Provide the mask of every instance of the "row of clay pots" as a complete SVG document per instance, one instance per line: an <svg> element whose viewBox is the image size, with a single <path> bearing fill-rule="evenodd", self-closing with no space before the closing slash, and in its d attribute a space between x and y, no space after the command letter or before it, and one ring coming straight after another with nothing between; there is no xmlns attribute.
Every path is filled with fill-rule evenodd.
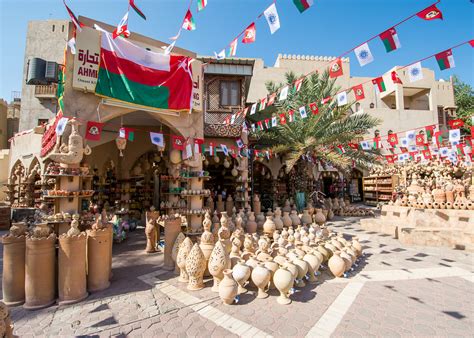
<svg viewBox="0 0 474 338"><path fill-rule="evenodd" d="M436 201L430 202L416 201L416 200L412 202L405 199L399 199L394 203L388 203L391 205L395 205L411 207L422 209L443 209L466 210L474 210L474 202L466 200L460 202L456 201L454 203L448 202L440 202Z"/></svg>

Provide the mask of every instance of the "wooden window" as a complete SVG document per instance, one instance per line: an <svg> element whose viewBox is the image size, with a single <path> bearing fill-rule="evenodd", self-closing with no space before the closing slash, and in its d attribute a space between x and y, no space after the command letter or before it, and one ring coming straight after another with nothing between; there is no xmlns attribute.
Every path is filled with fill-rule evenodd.
<svg viewBox="0 0 474 338"><path fill-rule="evenodd" d="M220 81L220 106L240 106L240 81Z"/></svg>

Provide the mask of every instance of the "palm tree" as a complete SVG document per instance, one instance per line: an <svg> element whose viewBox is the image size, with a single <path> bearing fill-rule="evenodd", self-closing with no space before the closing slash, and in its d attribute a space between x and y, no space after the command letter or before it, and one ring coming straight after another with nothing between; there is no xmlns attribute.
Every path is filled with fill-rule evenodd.
<svg viewBox="0 0 474 338"><path fill-rule="evenodd" d="M315 116L309 111L305 119L297 119L293 122L271 128L265 131L259 131L255 133L257 147L260 145L271 148L273 152L282 156L286 159L287 171L291 170L295 165L308 163L302 159L307 156L331 165L343 171L348 171L354 164L361 168L366 168L372 163L376 162L378 151L360 151L348 147L348 143L362 138L368 131L379 123L377 119L365 113L350 114L350 104L339 107L335 101L323 105L319 105L322 99L335 96L339 89L327 71L321 74L314 74L304 79L299 92L290 89L287 100L276 103L259 114L249 117L258 120L294 110L299 117L298 109L302 106L307 106L313 102L318 102L320 112ZM292 88L292 84L298 78L290 71L286 75L286 84ZM276 92L280 86L272 82L266 83L268 92ZM343 147L345 152L341 154L337 150L338 145Z"/></svg>

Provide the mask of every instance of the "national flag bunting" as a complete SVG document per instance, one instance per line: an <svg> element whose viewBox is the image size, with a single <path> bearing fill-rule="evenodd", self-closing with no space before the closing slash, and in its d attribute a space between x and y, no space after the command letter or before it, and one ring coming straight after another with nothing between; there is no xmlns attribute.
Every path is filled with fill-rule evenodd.
<svg viewBox="0 0 474 338"><path fill-rule="evenodd" d="M301 88L301 86L303 82L304 78L303 78L296 80L294 84L294 90L295 92L299 92Z"/></svg>
<svg viewBox="0 0 474 338"><path fill-rule="evenodd" d="M279 101L285 100L286 99L288 95L289 88L290 87L286 86L281 89L279 97Z"/></svg>
<svg viewBox="0 0 474 338"><path fill-rule="evenodd" d="M130 141L134 141L135 133L134 134L134 129L126 127L121 127L119 130L119 137L122 138L126 139Z"/></svg>
<svg viewBox="0 0 474 338"><path fill-rule="evenodd" d="M460 119L456 119L448 121L448 123L451 129L455 129L462 128L464 125L464 121Z"/></svg>
<svg viewBox="0 0 474 338"><path fill-rule="evenodd" d="M240 138L236 140L236 143L239 149L244 147L244 144L241 138Z"/></svg>
<svg viewBox="0 0 474 338"><path fill-rule="evenodd" d="M280 123L281 125L285 125L287 121L286 118L286 114L284 113L280 113L282 114L279 114L280 119Z"/></svg>
<svg viewBox="0 0 474 338"><path fill-rule="evenodd" d="M84 27L84 24L80 22L72 11L66 4L65 0L63 0L64 6L65 6L68 13L71 19L77 30L77 31L81 32L82 31L82 27Z"/></svg>
<svg viewBox="0 0 474 338"><path fill-rule="evenodd" d="M442 137L443 132L442 131L438 131L436 132L435 132L433 137L435 140L436 145L437 143L438 148L439 148L443 141L443 135Z"/></svg>
<svg viewBox="0 0 474 338"><path fill-rule="evenodd" d="M259 106L259 110L264 110L266 107L267 102L267 98L265 97L266 98L262 98L260 101Z"/></svg>
<svg viewBox="0 0 474 338"><path fill-rule="evenodd" d="M455 67L454 57L453 56L452 51L453 50L449 49L435 55L435 57L440 68L440 70L450 69Z"/></svg>
<svg viewBox="0 0 474 338"><path fill-rule="evenodd" d="M184 150L185 148L185 138L181 136L173 135L171 135L171 138L172 148L178 150Z"/></svg>
<svg viewBox="0 0 474 338"><path fill-rule="evenodd" d="M374 137L373 140L373 148L375 149L379 149L380 147L380 145L381 137L377 136L379 137Z"/></svg>
<svg viewBox="0 0 474 338"><path fill-rule="evenodd" d="M313 102L309 104L310 109L313 115L317 115L319 112L318 104L315 102Z"/></svg>
<svg viewBox="0 0 474 338"><path fill-rule="evenodd" d="M267 106L270 106L274 104L276 96L276 93L272 93L268 98Z"/></svg>
<svg viewBox="0 0 474 338"><path fill-rule="evenodd" d="M374 58L370 50L368 43L365 43L360 46L354 49L354 52L358 61L360 65L360 66L364 66L374 61Z"/></svg>
<svg viewBox="0 0 474 338"><path fill-rule="evenodd" d="M301 13L302 13L306 10L313 5L313 0L293 0L293 1L295 5L299 11Z"/></svg>
<svg viewBox="0 0 474 338"><path fill-rule="evenodd" d="M270 31L271 34L274 34L280 27L280 21L275 2L274 2L264 11L264 15L268 24Z"/></svg>
<svg viewBox="0 0 474 338"><path fill-rule="evenodd" d="M187 11L183 21L182 28L187 30L190 31L194 30L196 29L196 25L194 19L190 10L188 8L188 11Z"/></svg>
<svg viewBox="0 0 474 338"><path fill-rule="evenodd" d="M324 105L328 103L332 100L332 97L330 96L325 98L324 97L321 101L321 104Z"/></svg>
<svg viewBox="0 0 474 338"><path fill-rule="evenodd" d="M256 28L255 23L251 23L246 29L244 32L244 35L242 39L242 43L248 44L246 43L251 43L255 42L256 36Z"/></svg>
<svg viewBox="0 0 474 338"><path fill-rule="evenodd" d="M207 5L207 0L197 0L197 5L198 11L202 11Z"/></svg>
<svg viewBox="0 0 474 338"><path fill-rule="evenodd" d="M431 140L434 135L434 131L436 127L435 125L430 125L432 126L426 126L425 128L425 132L428 140Z"/></svg>
<svg viewBox="0 0 474 338"><path fill-rule="evenodd" d="M356 150L360 149L359 148L359 144L350 142L349 141L348 145L351 149Z"/></svg>
<svg viewBox="0 0 474 338"><path fill-rule="evenodd" d="M231 43L228 49L227 57L232 57L236 55L238 39L234 39Z"/></svg>
<svg viewBox="0 0 474 338"><path fill-rule="evenodd" d="M291 111L288 111L289 118L289 122L294 122L295 118L294 117L294 110L289 110Z"/></svg>
<svg viewBox="0 0 474 338"><path fill-rule="evenodd" d="M337 100L338 106L342 106L347 104L348 102L347 94L346 91L344 91L337 94Z"/></svg>
<svg viewBox="0 0 474 338"><path fill-rule="evenodd" d="M436 19L441 19L442 21L443 17L442 12L437 8L435 4L432 5L417 13L416 15L420 18L428 21Z"/></svg>
<svg viewBox="0 0 474 338"><path fill-rule="evenodd" d="M146 16L144 14L135 4L135 0L129 0L129 4L132 9L142 18L145 20L146 20ZM205 1L207 0L202 0Z"/></svg>
<svg viewBox="0 0 474 338"><path fill-rule="evenodd" d="M416 145L418 146L422 146L426 144L424 135L423 134L420 134L416 135Z"/></svg>
<svg viewBox="0 0 474 338"><path fill-rule="evenodd" d="M408 66L408 71L410 82L415 82L423 79L423 73L422 69L421 62L417 62L413 64Z"/></svg>
<svg viewBox="0 0 474 338"><path fill-rule="evenodd" d="M62 136L64 132L69 119L68 117L61 117L58 121L58 122L55 129L57 135Z"/></svg>
<svg viewBox="0 0 474 338"><path fill-rule="evenodd" d="M338 58L332 62L329 67L329 74L330 78L336 78L343 75L343 73L342 62L340 58Z"/></svg>
<svg viewBox="0 0 474 338"><path fill-rule="evenodd" d="M353 89L356 101L363 100L365 97L363 86L364 85L360 84L358 85L353 87L352 89Z"/></svg>
<svg viewBox="0 0 474 338"><path fill-rule="evenodd" d="M306 118L307 116L307 114L305 106L301 106L299 109L299 112L302 119Z"/></svg>
<svg viewBox="0 0 474 338"><path fill-rule="evenodd" d="M391 78L393 83L396 84L403 84L396 71L392 71L391 74Z"/></svg>
<svg viewBox="0 0 474 338"><path fill-rule="evenodd" d="M91 121L87 122L86 130L85 139L93 141L99 141L101 136L102 129L104 125L103 123Z"/></svg>
<svg viewBox="0 0 474 338"><path fill-rule="evenodd" d="M160 148L165 148L165 142L163 133L154 132L150 132L150 139L152 144L156 145Z"/></svg>
<svg viewBox="0 0 474 338"><path fill-rule="evenodd" d="M210 142L209 147L209 155L212 156L215 154L215 148L213 142Z"/></svg>
<svg viewBox="0 0 474 338"><path fill-rule="evenodd" d="M379 36L383 43L387 52L390 52L400 48L401 46L396 29L392 27L379 35Z"/></svg>
<svg viewBox="0 0 474 338"><path fill-rule="evenodd" d="M204 153L205 147L204 143L204 139L196 138L194 140L194 153L196 154L200 154Z"/></svg>
<svg viewBox="0 0 474 338"><path fill-rule="evenodd" d="M394 133L390 133L392 134L388 134L387 139L388 143L393 147L395 147L398 143L398 135Z"/></svg>
<svg viewBox="0 0 474 338"><path fill-rule="evenodd" d="M428 149L424 149L423 151L422 149L422 154L425 159L430 159L432 158L431 151Z"/></svg>
<svg viewBox="0 0 474 338"><path fill-rule="evenodd" d="M129 12L127 11L126 13L119 23L115 29L112 34L113 39L115 39L119 36L124 36L122 37L128 38L130 35L130 33L128 29L128 18Z"/></svg>
<svg viewBox="0 0 474 338"><path fill-rule="evenodd" d="M382 77L378 77L374 79L373 78L372 83L375 85L377 85L377 87L380 93L386 91L386 87L384 81Z"/></svg>
<svg viewBox="0 0 474 338"><path fill-rule="evenodd" d="M340 145L336 146L337 151L341 154L344 154L346 152L343 146L344 145Z"/></svg>

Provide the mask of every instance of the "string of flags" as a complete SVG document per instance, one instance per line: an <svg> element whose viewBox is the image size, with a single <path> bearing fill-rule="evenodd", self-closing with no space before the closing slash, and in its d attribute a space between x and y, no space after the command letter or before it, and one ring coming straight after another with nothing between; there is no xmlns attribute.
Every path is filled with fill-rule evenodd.
<svg viewBox="0 0 474 338"><path fill-rule="evenodd" d="M407 65L400 67L390 73L390 78L393 84L403 84L397 72L406 68L409 80L412 83L423 79L423 74L421 62L430 58L435 57L442 70L454 67L454 59L452 50L467 44L474 48L474 40L469 40L456 45L442 52L431 55ZM320 103L316 102L309 103L309 110L316 116L319 112L319 107L323 106L335 99L337 106L343 106L348 104L348 93L353 92L356 101L364 100L365 96L364 85L370 83L375 86L380 94L386 91L387 87L383 76L379 76L342 90L335 94L335 97L327 97L322 99ZM233 124L238 116L254 115L257 111L261 111L274 104L277 95L273 93L268 96L236 113L226 119L226 124ZM267 124L273 118L267 118L252 124L251 128L253 132L271 128L277 126L278 123ZM282 101L286 99L290 90L290 86L285 86L280 93L278 100ZM299 92L304 78L301 78L294 82L291 90L295 93ZM302 105L299 109L301 119L307 118L306 107ZM279 113L280 124L286 124L286 113ZM294 111L290 110L287 114L290 122L295 121L294 115ZM338 77L339 69L333 77ZM268 124L268 128L263 128L263 126ZM340 62L340 59L333 61Z"/></svg>

